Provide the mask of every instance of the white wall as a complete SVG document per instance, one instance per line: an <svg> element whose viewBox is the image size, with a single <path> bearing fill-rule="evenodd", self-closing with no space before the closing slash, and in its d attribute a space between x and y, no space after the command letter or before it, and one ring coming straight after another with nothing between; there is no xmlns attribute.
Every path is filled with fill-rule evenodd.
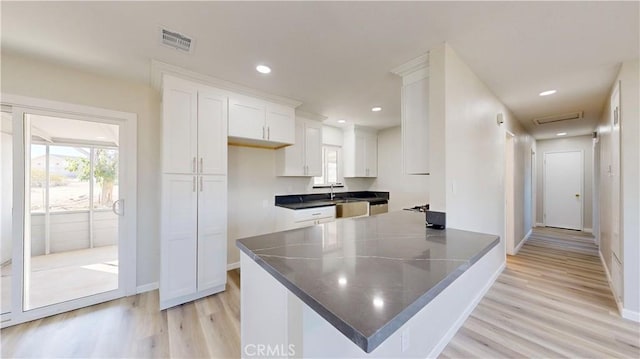
<svg viewBox="0 0 640 359"><path fill-rule="evenodd" d="M625 316L640 320L640 173L638 160L640 156L640 79L639 60L635 60L623 63L615 82L620 82L620 109L621 113L620 126L620 172L621 188L620 235L623 249L622 258L623 284L622 303ZM600 139L599 168L599 208L600 250L608 270L612 272L611 255L611 218L610 213L612 204L610 192L612 187L611 178L608 173L612 152L610 134L610 101L607 101L598 130Z"/></svg>
<svg viewBox="0 0 640 359"><path fill-rule="evenodd" d="M533 138L526 133L510 112L448 45L444 44L430 51L430 77L445 89L430 88L431 94L444 92L444 98L436 97L435 101L430 101L430 113L444 114L444 130L441 123L430 127L433 152L432 156L444 156L444 170L437 168L431 172L430 185L430 197L433 203L435 196L444 196L447 215L447 223L450 227L499 235L504 240L505 218L504 174L505 170L505 130L515 134L515 216L515 246L531 230L530 209L532 205L529 195L531 191L530 174L530 152L535 149ZM504 115L505 123L499 127L496 122L498 112ZM444 143L440 140L433 142L439 138L444 138ZM437 123L443 120L435 118Z"/></svg>
<svg viewBox="0 0 640 359"><path fill-rule="evenodd" d="M129 81L114 77L96 74L78 68L74 68L18 54L2 51L1 58L2 93L14 94L134 113L138 114L138 167L137 176L138 180L137 197L138 207L137 226L137 286L158 281L159 261L159 208L160 126L160 101L159 94L151 89L148 85Z"/></svg>
<svg viewBox="0 0 640 359"><path fill-rule="evenodd" d="M429 203L429 176L423 175L407 175L403 173L402 164L401 128L398 126L387 129L378 132L378 176L373 183L372 190L390 192L389 211L393 211Z"/></svg>
<svg viewBox="0 0 640 359"><path fill-rule="evenodd" d="M544 223L544 190L543 186L544 182L544 156L545 152L573 151L582 151L583 155L583 199L583 226L586 230L591 231L593 227L593 213L592 215L593 204L593 140L591 135L566 137L554 139L542 140L537 140L537 147L539 156L537 156L537 170L536 223Z"/></svg>

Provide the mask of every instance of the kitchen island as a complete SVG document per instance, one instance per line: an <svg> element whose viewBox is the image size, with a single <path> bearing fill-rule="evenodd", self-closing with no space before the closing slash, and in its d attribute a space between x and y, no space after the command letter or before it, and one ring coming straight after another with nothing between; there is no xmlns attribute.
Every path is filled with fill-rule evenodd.
<svg viewBox="0 0 640 359"><path fill-rule="evenodd" d="M439 354L504 267L504 251L498 236L451 229L437 230L425 228L424 213L400 211L375 216L349 219L298 229L241 239L236 242L241 251L241 331L243 356L344 357L425 357Z"/></svg>

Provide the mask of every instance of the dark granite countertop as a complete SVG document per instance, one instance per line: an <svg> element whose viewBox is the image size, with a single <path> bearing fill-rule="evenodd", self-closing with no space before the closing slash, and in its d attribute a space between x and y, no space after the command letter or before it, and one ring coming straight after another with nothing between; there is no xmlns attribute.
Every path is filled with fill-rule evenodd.
<svg viewBox="0 0 640 359"><path fill-rule="evenodd" d="M353 192L336 192L334 200L330 200L330 193L304 194L275 196L275 205L277 206L296 210L297 209L315 208L319 207L334 206L337 202L354 201L366 201L372 204L387 203L389 199L389 192L361 191L357 191Z"/></svg>
<svg viewBox="0 0 640 359"><path fill-rule="evenodd" d="M452 229L438 230L425 228L424 213L399 211L368 217L354 218L293 230L240 239L235 243L239 248L310 307L365 351L369 353L378 346L486 253L500 242L498 236Z"/></svg>

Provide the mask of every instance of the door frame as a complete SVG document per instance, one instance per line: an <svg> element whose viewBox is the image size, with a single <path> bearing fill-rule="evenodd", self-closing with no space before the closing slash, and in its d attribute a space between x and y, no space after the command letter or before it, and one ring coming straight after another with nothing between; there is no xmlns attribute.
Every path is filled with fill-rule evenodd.
<svg viewBox="0 0 640 359"><path fill-rule="evenodd" d="M29 97L2 93L0 97L2 104L12 106L13 128L13 172L12 265L12 283L11 312L2 316L2 328L123 297L136 294L136 281L137 205L137 114ZM123 135L119 139L119 146L126 155L125 163L121 166L124 189L118 196L126 199L124 215L121 219L118 232L119 289L26 311L23 306L24 263L23 262L26 208L25 199L26 188L25 177L25 154L29 152L25 147L25 133L23 112L57 114L66 118L116 124L121 126Z"/></svg>
<svg viewBox="0 0 640 359"><path fill-rule="evenodd" d="M547 181L547 175L546 164L548 154L576 152L580 153L580 194L581 198L580 213L580 228L577 230L584 231L584 163L584 151L580 149L574 150L567 150L545 151L543 154L543 164L542 168L543 172L543 183L542 187L543 191L543 224L546 228L547 224L547 220L546 216L548 203L547 198L547 190L548 186Z"/></svg>
<svg viewBox="0 0 640 359"><path fill-rule="evenodd" d="M516 239L515 228L515 149L515 134L505 129L505 164L504 183L505 199L505 235L506 253L510 255L515 255L515 243Z"/></svg>

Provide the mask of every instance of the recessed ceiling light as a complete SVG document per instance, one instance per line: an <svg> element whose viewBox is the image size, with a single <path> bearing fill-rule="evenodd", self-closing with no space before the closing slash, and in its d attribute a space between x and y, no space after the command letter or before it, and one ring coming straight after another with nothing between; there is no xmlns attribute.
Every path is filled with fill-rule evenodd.
<svg viewBox="0 0 640 359"><path fill-rule="evenodd" d="M556 134L558 135L556 136L565 136L568 134L565 132L561 132Z"/></svg>
<svg viewBox="0 0 640 359"><path fill-rule="evenodd" d="M549 91L544 91L540 93L539 92L539 96L546 96L554 94L558 91L554 90L547 90Z"/></svg>
<svg viewBox="0 0 640 359"><path fill-rule="evenodd" d="M373 107L371 110L371 111L376 112L378 112L382 110L382 107Z"/></svg>
<svg viewBox="0 0 640 359"><path fill-rule="evenodd" d="M271 72L271 68L265 65L258 65L256 68L257 71L263 74L269 74Z"/></svg>
<svg viewBox="0 0 640 359"><path fill-rule="evenodd" d="M340 123L346 123L346 120L342 119L341 119L336 122Z"/></svg>

